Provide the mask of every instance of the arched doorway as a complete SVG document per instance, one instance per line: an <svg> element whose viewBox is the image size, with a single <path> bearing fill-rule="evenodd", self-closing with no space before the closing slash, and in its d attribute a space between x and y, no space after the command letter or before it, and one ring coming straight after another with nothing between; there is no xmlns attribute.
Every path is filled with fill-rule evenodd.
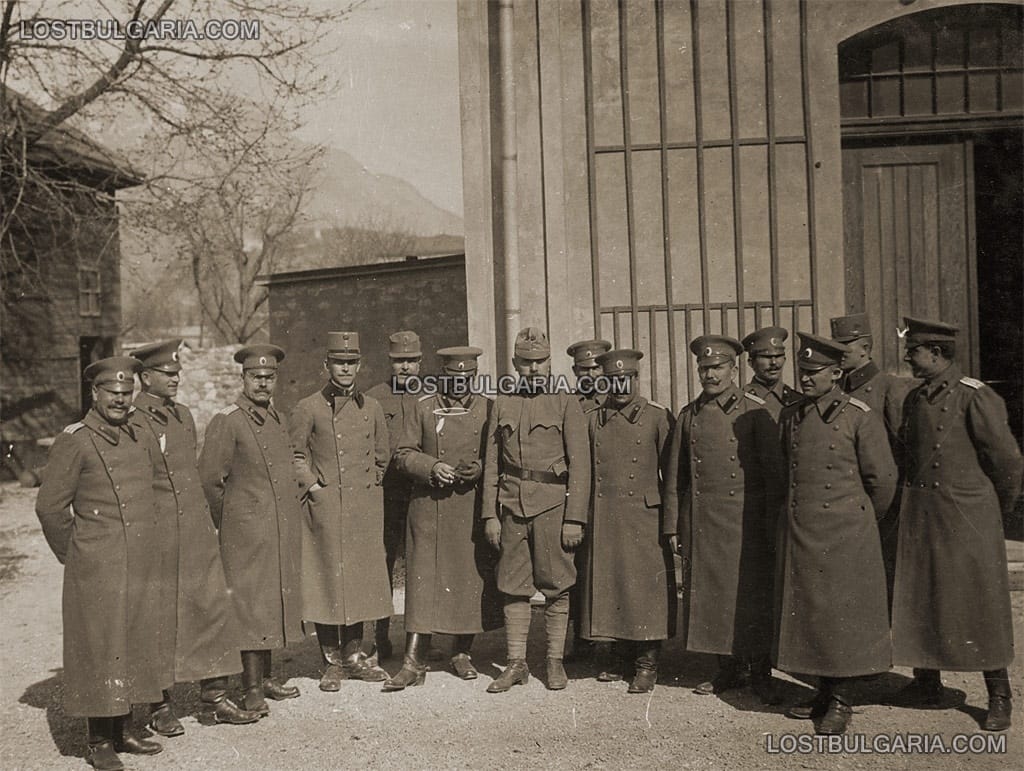
<svg viewBox="0 0 1024 771"><path fill-rule="evenodd" d="M1020 440L1024 431L1024 323L1024 264L1022 119L1024 115L1024 75L1022 22L1024 11L1019 5L988 3L941 8L901 17L844 40L839 47L841 124L843 156L845 289L848 312L868 312L875 330L877 358L887 371L902 370L899 340L894 333L904 314L940 318L960 325L963 334L959 358L966 372L990 383L1006 399L1012 428Z"/></svg>

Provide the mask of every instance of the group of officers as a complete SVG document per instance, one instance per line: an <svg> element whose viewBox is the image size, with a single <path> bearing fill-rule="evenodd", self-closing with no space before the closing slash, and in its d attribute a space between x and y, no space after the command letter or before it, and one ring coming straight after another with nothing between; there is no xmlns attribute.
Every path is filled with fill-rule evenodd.
<svg viewBox="0 0 1024 771"><path fill-rule="evenodd" d="M249 724L270 713L266 701L299 697L299 690L272 676L272 653L314 630L324 658L320 689L338 692L343 680L379 681L386 692L424 684L432 633L454 636L450 668L461 679L477 678L471 652L475 635L504 625L508 665L486 690L499 693L528 681L527 650L532 598L542 594L547 689L567 687L563 658L571 625L573 656L594 658L599 681L628 681L628 693L648 693L655 687L661 642L680 633L688 650L718 655L718 672L694 692L713 695L748 685L765 704L779 703L773 669L819 678L814 700L788 708L790 717L813 719L820 734L846 731L858 682L897 665L914 667L914 679L891 701L908 706L948 707L940 670L983 671L990 699L983 728L1000 731L1010 727L1012 627L1002 521L1021 491L1022 460L1000 397L956 366L956 326L908 317L904 341L914 380L881 373L871 358L873 338L864 315L832 319L832 339L798 332L799 393L783 383L787 330L762 328L741 340L706 334L691 342L702 392L676 416L638 393L641 351L612 348L606 340L580 341L567 349L580 385L606 375L620 385L604 394L550 388L551 349L544 331L528 326L513 342L519 389L490 398L470 387L482 350L468 346L440 349L442 390L425 395L405 386L421 372L421 340L410 330L390 335L391 379L363 392L357 384L362 355L357 332L328 332L324 385L283 415L272 400L284 351L274 345L250 345L234 354L242 373L242 395L211 420L198 458L196 427L189 409L175 400L180 379L179 340L156 343L90 365L93 407L54 441L36 505L46 539L64 567L64 709L88 720L88 761L98 769L121 769L120 752L154 754L163 746L133 732L131 706L149 704L148 728L164 737L182 734L168 691L174 683L200 681L203 723ZM404 531L406 562L405 649L401 668L390 677L379 662L391 657L392 574ZM739 385L739 359L745 352L754 377ZM229 676L241 672L241 698L229 700ZM678 602L675 555L682 556L682 604ZM363 625L374 622L375 645L365 650Z"/></svg>

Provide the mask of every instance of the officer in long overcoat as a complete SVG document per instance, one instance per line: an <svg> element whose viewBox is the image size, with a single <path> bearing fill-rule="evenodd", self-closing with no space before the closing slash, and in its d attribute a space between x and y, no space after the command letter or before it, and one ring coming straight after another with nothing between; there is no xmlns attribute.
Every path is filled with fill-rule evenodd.
<svg viewBox="0 0 1024 771"><path fill-rule="evenodd" d="M751 380L742 388L745 392L750 393L764 401L764 406L776 424L783 408L801 400L800 393L786 384L783 379L786 357L786 341L788 337L788 331L781 327L772 326L757 329L743 338L742 345L748 356L748 362L752 371Z"/></svg>
<svg viewBox="0 0 1024 771"><path fill-rule="evenodd" d="M285 351L274 345L252 345L235 352L234 359L242 365L243 392L234 404L218 412L208 425L200 461L200 476L215 526L219 529L221 552L227 581L236 602L242 632L243 708L265 715L270 713L265 698L279 700L298 696L298 689L285 686L272 677L272 651L302 639L300 574L301 556L301 512L286 421L273 404L279 363Z"/></svg>
<svg viewBox="0 0 1024 771"><path fill-rule="evenodd" d="M530 598L539 590L545 597L545 628L547 640L547 687L552 690L563 690L568 684L562 661L568 622L568 592L577 579L572 551L581 544L589 506L591 470L587 428L576 396L550 387L550 346L544 330L529 326L518 333L514 345L513 365L520 379L518 393L498 395L488 423L482 511L487 541L499 551L497 582L504 599L508 667L488 687L488 692L505 692L516 684L528 682L529 671L525 661L531 613Z"/></svg>
<svg viewBox="0 0 1024 771"><path fill-rule="evenodd" d="M388 430L380 403L359 391L355 381L362 362L357 332L328 332L327 356L323 365L330 378L324 386L298 403L291 418L291 435L297 476L306 499L307 513L303 530L303 564L302 573L304 620L313 622L326 666L319 686L324 691L338 691L342 678L377 681L387 679L387 674L362 652L363 623L391 616L393 608L383 543L383 509L382 480L389 461Z"/></svg>
<svg viewBox="0 0 1024 771"><path fill-rule="evenodd" d="M499 626L500 606L494 575L494 552L485 541L480 513L480 494L486 426L492 403L485 395L472 393L469 380L476 374L481 348L467 347L443 348L436 352L442 363L441 391L420 397L413 411L407 416L394 460L395 467L413 482L407 527L405 625L408 634L403 668L383 686L387 692L422 683L427 669L423 657L433 632L455 635L451 667L461 679L475 679L478 675L470 656L475 634Z"/></svg>
<svg viewBox="0 0 1024 771"><path fill-rule="evenodd" d="M703 392L682 410L676 422L666 464L665 533L671 536L684 562L683 627L687 650L718 655L719 667L715 676L695 689L696 694L716 694L741 686L749 672L754 690L765 703L777 702L770 664L772 581L774 566L774 511L770 511L767 486L778 468L777 430L762 398L736 387L737 357L744 349L738 341L724 336L708 335L696 338L689 347L695 356Z"/></svg>
<svg viewBox="0 0 1024 771"><path fill-rule="evenodd" d="M123 769L116 752L152 754L162 751L162 745L132 736L126 729L132 704L157 702L174 681L174 662L158 635L167 628L162 618L164 587L171 579L162 555L162 528L154 488L162 459L151 432L138 430L130 424L131 399L139 361L129 357L112 357L89 364L83 376L92 382L92 407L81 422L67 426L52 445L35 505L46 540L64 568L62 605L64 678L64 710L68 715L88 718L88 761L97 769Z"/></svg>
<svg viewBox="0 0 1024 771"><path fill-rule="evenodd" d="M822 684L814 701L789 709L790 717L821 718L815 729L822 734L844 733L851 717L851 691L858 677L887 671L892 665L885 576L877 521L888 509L896 491L896 469L881 417L863 402L842 392L838 385L843 373L839 365L845 345L816 335L800 333L800 384L806 400L784 409L780 419L780 440L785 470L784 500L778 531L774 655L776 667L785 671L819 676Z"/></svg>
<svg viewBox="0 0 1024 771"><path fill-rule="evenodd" d="M394 586L394 571L405 530L412 486L411 480L397 469L394 459L407 414L412 414L420 394L408 392L406 386L410 377L419 377L422 360L421 340L414 331L403 330L389 336L388 355L391 367L391 377L366 390L366 395L376 399L381 405L387 425L390 461L383 479L384 543L389 582ZM375 628L375 646L381 660L391 658L393 650L389 637L390 620L390 616L377 621Z"/></svg>
<svg viewBox="0 0 1024 771"><path fill-rule="evenodd" d="M898 704L934 706L942 703L941 670L983 671L989 697L988 712L982 727L988 730L1005 730L1011 726L1011 693L1007 668L1014 657L1012 619L1002 518L1012 512L1021 488L1022 456L1008 425L1004 401L985 383L964 375L955 363L957 327L938 321L907 318L906 360L924 381L907 399L902 435L906 450L892 623L894 663L915 667L915 679L897 699Z"/></svg>
<svg viewBox="0 0 1024 771"><path fill-rule="evenodd" d="M131 424L139 431L150 432L161 451L162 461L155 487L164 532L160 540L165 549L163 557L169 561L166 605L169 628L161 633L161 639L169 644L176 682L202 681L200 698L205 707L204 720L217 723L246 724L259 720L259 714L243 711L227 698L228 676L241 672L241 640L237 613L226 582L217 535L199 479L195 422L188 407L175 401L182 367L178 356L180 338L138 347L131 355L142 363L140 392L135 398ZM162 701L152 706L149 728L164 737L181 735L185 730L174 714L167 690Z"/></svg>
<svg viewBox="0 0 1024 771"><path fill-rule="evenodd" d="M677 605L674 560L663 534L661 462L669 440L672 419L665 408L637 393L640 350L624 349L605 352L598 357L603 375L618 384L604 398L603 405L587 413L592 462L593 494L588 536L584 543L585 567L583 572L581 630L587 639L616 641L621 659L632 658L636 670L627 692L646 693L654 690L661 642L674 634Z"/></svg>

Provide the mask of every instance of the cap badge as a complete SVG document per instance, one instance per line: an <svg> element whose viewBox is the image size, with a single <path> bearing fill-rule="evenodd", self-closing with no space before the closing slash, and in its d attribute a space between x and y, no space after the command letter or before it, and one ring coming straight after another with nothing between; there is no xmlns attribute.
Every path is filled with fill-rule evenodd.
<svg viewBox="0 0 1024 771"><path fill-rule="evenodd" d="M809 347L800 352L801 358L811 358L813 354L812 349Z"/></svg>
<svg viewBox="0 0 1024 771"><path fill-rule="evenodd" d="M713 355L714 351L713 351L712 347L709 346L705 348L703 355L705 356L709 356Z"/></svg>
<svg viewBox="0 0 1024 771"><path fill-rule="evenodd" d="M460 370L464 370L465 368L465 362L463 361L459 361L456 367Z"/></svg>
<svg viewBox="0 0 1024 771"><path fill-rule="evenodd" d="M588 349L589 350L586 350L585 355L587 358L591 358L594 356L593 355L592 351Z"/></svg>
<svg viewBox="0 0 1024 771"><path fill-rule="evenodd" d="M117 371L116 375L116 379L120 382L122 382L126 380L126 375L124 371Z"/></svg>
<svg viewBox="0 0 1024 771"><path fill-rule="evenodd" d="M779 347L783 344L781 342L778 338L774 337L770 337L770 343L772 346Z"/></svg>
<svg viewBox="0 0 1024 771"><path fill-rule="evenodd" d="M173 351L175 352L172 352L172 361L176 361L175 362L179 361L179 355L177 351Z"/></svg>
<svg viewBox="0 0 1024 771"><path fill-rule="evenodd" d="M615 365L617 369L623 369L624 367L623 363L621 359L617 360L616 359Z"/></svg>
<svg viewBox="0 0 1024 771"><path fill-rule="evenodd" d="M259 364L262 365L266 365L267 363L267 359L264 355L259 358Z"/></svg>

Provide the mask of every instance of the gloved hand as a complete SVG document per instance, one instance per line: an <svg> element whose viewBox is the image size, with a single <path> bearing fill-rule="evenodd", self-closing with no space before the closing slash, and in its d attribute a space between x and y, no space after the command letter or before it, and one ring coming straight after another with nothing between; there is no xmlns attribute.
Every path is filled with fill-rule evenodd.
<svg viewBox="0 0 1024 771"><path fill-rule="evenodd" d="M477 481L482 475L482 465L478 460L468 463L461 462L454 470L455 475L464 483L472 483Z"/></svg>
<svg viewBox="0 0 1024 771"><path fill-rule="evenodd" d="M579 546L583 540L583 527L581 524L572 522L564 522L562 528L562 546L567 550L572 550Z"/></svg>
<svg viewBox="0 0 1024 771"><path fill-rule="evenodd" d="M437 487L442 487L450 485L455 481L456 475L456 471L454 467L447 463L439 461L431 468L431 484Z"/></svg>
<svg viewBox="0 0 1024 771"><path fill-rule="evenodd" d="M498 518L490 518L485 520L484 526L485 536L487 541L494 549L500 549L501 523Z"/></svg>

